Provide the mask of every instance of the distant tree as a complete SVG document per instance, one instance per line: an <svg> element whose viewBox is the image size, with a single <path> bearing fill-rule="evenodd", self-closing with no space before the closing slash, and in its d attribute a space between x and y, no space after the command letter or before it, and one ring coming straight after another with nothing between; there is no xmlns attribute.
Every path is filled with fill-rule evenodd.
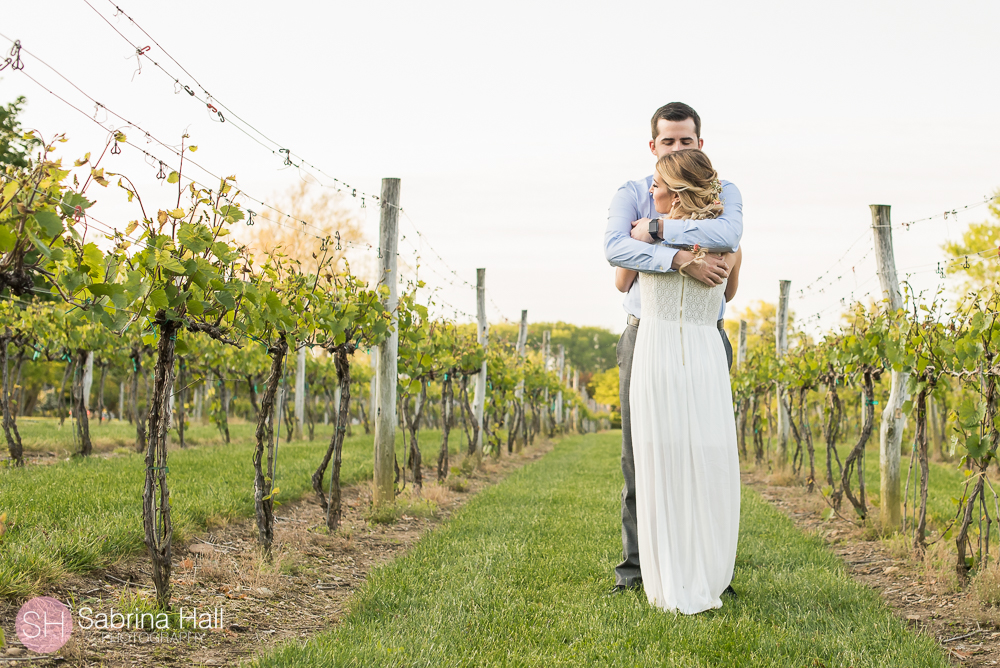
<svg viewBox="0 0 1000 668"><path fill-rule="evenodd" d="M360 221L344 203L343 196L335 191L302 181L277 198L275 207L292 218L267 209L257 212L254 226L248 228L248 245L255 256L261 257L275 251L299 262L304 272L315 271L318 260L326 252L332 261L331 265L339 271L348 247L347 242L359 242L363 237ZM324 252L322 238L330 236L330 241ZM297 221L306 221L307 226ZM339 245L336 238L339 232Z"/></svg>
<svg viewBox="0 0 1000 668"><path fill-rule="evenodd" d="M32 149L41 145L41 140L31 135L26 137L17 118L26 103L26 98L20 95L16 100L4 106L0 106L0 165L4 166L9 165L21 168L27 167L30 160L30 153Z"/></svg>
<svg viewBox="0 0 1000 668"><path fill-rule="evenodd" d="M726 331L734 350L734 361L739 341L739 324L741 320L747 321L747 344L748 350L776 347L776 328L777 306L773 303L758 300L745 307L741 312L728 312L725 321ZM788 329L788 336L789 346L793 347L800 343L809 343L813 340L806 334L796 328L795 312L789 308Z"/></svg>
<svg viewBox="0 0 1000 668"><path fill-rule="evenodd" d="M619 409L620 400L619 387L619 370L616 366L594 375L589 386L593 394L593 398L597 403L612 406L615 410Z"/></svg>
<svg viewBox="0 0 1000 668"><path fill-rule="evenodd" d="M959 275L963 280L963 291L975 291L997 283L1000 278L1000 261L995 254L1000 244L1000 189L998 189L988 209L992 219L978 223L971 223L963 234L960 241L944 243L941 248L951 257L961 260L949 263L946 269L948 274ZM986 250L985 257L975 255ZM969 256L967 268L964 261L965 256Z"/></svg>
<svg viewBox="0 0 1000 668"><path fill-rule="evenodd" d="M747 323L747 343L748 349L756 349L765 346L775 346L776 317L776 304L759 300L746 306L741 312L728 312L725 321L726 330L735 353L739 340L739 322L744 319Z"/></svg>
<svg viewBox="0 0 1000 668"><path fill-rule="evenodd" d="M587 385L592 375L617 366L616 347L620 334L600 327L579 326L562 322L550 323L529 323L527 345L530 350L541 350L543 333L549 330L551 338L550 354L557 355L559 344L565 346L567 366L580 370L582 384ZM491 324L491 335L515 342L519 327L517 323Z"/></svg>

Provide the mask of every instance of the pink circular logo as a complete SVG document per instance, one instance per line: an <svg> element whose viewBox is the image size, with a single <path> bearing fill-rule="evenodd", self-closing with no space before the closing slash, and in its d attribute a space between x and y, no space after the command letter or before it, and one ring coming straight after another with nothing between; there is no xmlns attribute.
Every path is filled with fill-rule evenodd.
<svg viewBox="0 0 1000 668"><path fill-rule="evenodd" d="M73 623L71 611L62 603L53 597L35 597L25 603L20 609L16 617L15 630L18 637L28 649L41 653L50 653L59 649L70 639Z"/></svg>

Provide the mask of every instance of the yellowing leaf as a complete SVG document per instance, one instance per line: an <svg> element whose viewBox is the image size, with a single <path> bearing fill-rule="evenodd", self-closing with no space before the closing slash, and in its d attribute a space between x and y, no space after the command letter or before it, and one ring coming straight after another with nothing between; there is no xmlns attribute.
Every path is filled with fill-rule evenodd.
<svg viewBox="0 0 1000 668"><path fill-rule="evenodd" d="M126 228L125 235L131 235L135 230L138 226L138 220L134 220L129 222Z"/></svg>
<svg viewBox="0 0 1000 668"><path fill-rule="evenodd" d="M159 210L157 215L157 219L161 226L167 222L167 211Z"/></svg>
<svg viewBox="0 0 1000 668"><path fill-rule="evenodd" d="M185 267L173 256L169 252L162 250L158 250L156 253L157 262L162 268L167 270L176 274L183 274L185 271Z"/></svg>
<svg viewBox="0 0 1000 668"><path fill-rule="evenodd" d="M123 183L121 179L118 180L118 186L123 189L127 192L128 201L131 202L135 194L132 190L126 187ZM75 179L75 174L74 177Z"/></svg>
<svg viewBox="0 0 1000 668"><path fill-rule="evenodd" d="M188 147L188 150L192 152L196 152L198 148L196 145L193 145Z"/></svg>
<svg viewBox="0 0 1000 668"><path fill-rule="evenodd" d="M11 251L15 245L16 237L6 225L0 226L0 252L6 253Z"/></svg>
<svg viewBox="0 0 1000 668"><path fill-rule="evenodd" d="M91 175L95 181L104 187L107 187L109 184L108 180L104 177L104 172L103 168L96 168L92 170Z"/></svg>
<svg viewBox="0 0 1000 668"><path fill-rule="evenodd" d="M176 208L168 212L169 216L175 219L179 219L184 218L186 214L184 210L180 208Z"/></svg>
<svg viewBox="0 0 1000 668"><path fill-rule="evenodd" d="M177 171L172 171L167 178L168 183L173 184L179 182L179 175Z"/></svg>
<svg viewBox="0 0 1000 668"><path fill-rule="evenodd" d="M5 202L11 199L18 190L19 190L20 186L17 182L13 181L5 185L2 192L3 201Z"/></svg>

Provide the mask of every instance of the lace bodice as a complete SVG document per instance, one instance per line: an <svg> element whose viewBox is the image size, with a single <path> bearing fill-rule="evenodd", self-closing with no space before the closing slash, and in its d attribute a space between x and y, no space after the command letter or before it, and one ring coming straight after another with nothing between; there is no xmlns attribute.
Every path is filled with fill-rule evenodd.
<svg viewBox="0 0 1000 668"><path fill-rule="evenodd" d="M676 272L661 274L639 273L642 319L654 318L659 320L680 321L686 324L716 326L721 306L725 293L726 283L710 288L699 281Z"/></svg>

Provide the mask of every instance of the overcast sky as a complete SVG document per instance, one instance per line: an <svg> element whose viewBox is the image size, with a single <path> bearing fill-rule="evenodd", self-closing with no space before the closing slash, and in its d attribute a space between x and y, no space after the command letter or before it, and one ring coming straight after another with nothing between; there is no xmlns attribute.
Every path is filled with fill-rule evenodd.
<svg viewBox="0 0 1000 668"><path fill-rule="evenodd" d="M160 44L160 48L103 0L48 0L6 4L0 33L23 43L25 72L0 72L0 102L27 95L24 124L47 133L68 132L67 156L102 150L108 133L89 119L95 104L37 61L41 58L102 104L171 144L186 130L199 148L196 160L217 175L235 174L247 192L268 202L302 175L237 129L237 123L214 121L209 111L144 59L140 74L133 49L99 14L201 96L193 78L236 114L326 173L366 193L378 193L382 176L402 178L402 254L422 245L422 276L459 310L475 312L475 290L443 283L450 270L474 284L476 267L486 267L491 320L515 319L525 307L532 321L556 320L621 329L625 319L602 246L608 204L620 183L650 174L649 119L656 107L676 99L692 104L702 116L705 147L721 176L739 185L745 202L744 265L735 310L757 300L776 301L778 279L791 279L798 316L822 313L824 325L836 319L841 300L876 289L868 204L891 204L894 223L938 216L894 233L898 269L920 289L934 289L941 243L985 216L985 207L964 211L1000 187L1000 125L997 121L1000 4L908 2L604 2L411 3L222 2L117 3ZM129 174L151 201L164 208L171 198L137 150L126 146L106 167ZM99 190L95 216L123 227L129 215L118 192ZM377 209L361 210L369 240L378 239ZM86 118L24 77L26 73L88 113ZM832 284L797 295L829 268ZM447 264L447 269L412 231L411 220ZM100 109L96 117L107 127L123 123ZM148 151L164 159L171 154L152 142ZM144 144L138 132L129 129L129 140ZM959 208L957 220L939 214Z"/></svg>

